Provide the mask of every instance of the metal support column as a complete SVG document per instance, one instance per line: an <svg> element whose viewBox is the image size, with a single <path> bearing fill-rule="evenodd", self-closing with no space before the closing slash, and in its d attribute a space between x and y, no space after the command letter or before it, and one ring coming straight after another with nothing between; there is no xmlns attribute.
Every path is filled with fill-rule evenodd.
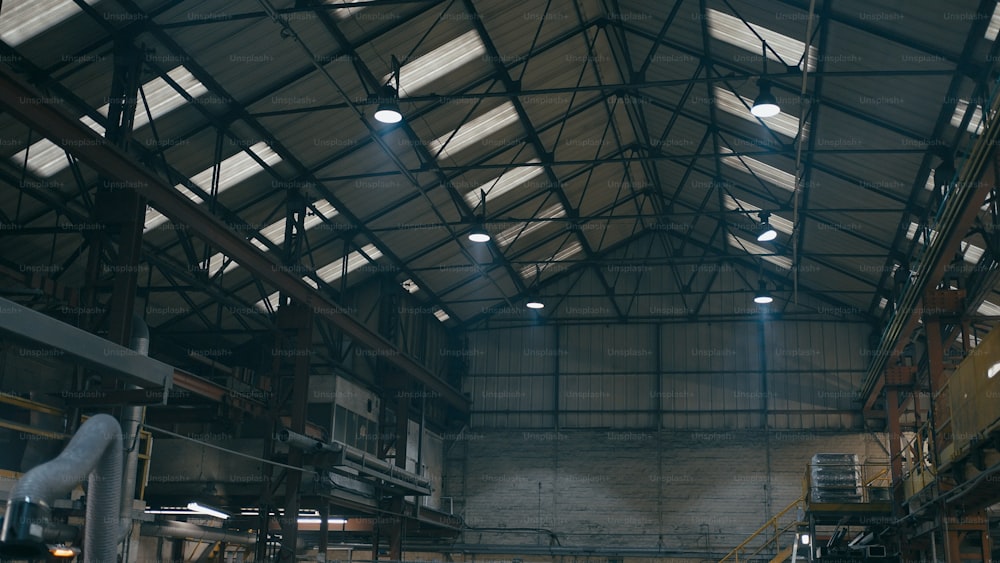
<svg viewBox="0 0 1000 563"><path fill-rule="evenodd" d="M404 389L397 392L396 399L395 466L405 470L406 466L407 447L411 394ZM402 546L404 527L404 523L402 515L404 504L404 496L396 494L392 496L390 508L392 523L389 529L389 558L393 561L402 561Z"/></svg>
<svg viewBox="0 0 1000 563"><path fill-rule="evenodd" d="M889 435L889 446L891 474L892 506L893 514L898 517L900 515L903 498L902 488L903 470L901 452L901 443L902 439L899 404L899 393L897 388L893 386L886 386L886 398L887 428Z"/></svg>
<svg viewBox="0 0 1000 563"><path fill-rule="evenodd" d="M321 505L319 510L320 516L320 524L317 562L321 563L325 563L327 558L328 545L329 541L329 526L330 504L324 500Z"/></svg>
<svg viewBox="0 0 1000 563"><path fill-rule="evenodd" d="M276 320L281 336L274 352L274 373L280 377L287 373L285 366L290 363L292 368L292 376L290 410L290 430L300 434L305 434L313 324L312 308L296 300L289 301L283 294ZM280 562L295 562L301 487L302 471L290 470L285 477L285 511L282 519L282 547L279 558ZM306 209L305 199L298 190L292 190L287 194L286 205L284 264L290 270L300 263L305 235L304 220ZM291 448L288 455L288 464L295 467L302 467L304 454L300 448ZM287 389L279 384L279 393L285 394Z"/></svg>
<svg viewBox="0 0 1000 563"><path fill-rule="evenodd" d="M312 319L311 310L306 306L297 302L293 302L278 309L277 322L280 329L290 332L291 338L284 338L274 350L276 364L282 364L284 359L291 357L293 369L290 406L290 429L300 434L305 433L310 369L310 349L312 337ZM291 562L296 560L296 551L298 524L297 520L300 506L299 490L302 480L302 471L290 470L286 473L284 497L285 505L284 516L280 519L282 530L282 546L279 561ZM298 448L290 448L288 456L288 464L295 467L302 467L304 452ZM280 375L285 372L275 370Z"/></svg>
<svg viewBox="0 0 1000 563"><path fill-rule="evenodd" d="M138 354L147 355L149 336L147 327L141 326L141 333L133 343L133 318L139 278L146 200L131 186L114 178L102 175L98 188L92 217L95 223L105 225L110 236L117 239L115 260L107 269L113 274L113 290L109 301L108 334L107 339L114 343L135 349ZM105 136L110 144L126 152L131 142L144 56L143 51L135 47L131 36L116 37L114 45L114 64ZM121 503L122 533L131 533L133 504L138 478L139 430L145 414L145 408L141 406L124 406L119 416L123 435L124 457ZM96 295L96 285L104 274L101 265L104 250L111 238L96 236L91 239L91 277L88 281L95 284L92 295ZM129 557L128 542L124 543L120 556L126 561ZM139 389L135 384L122 382L119 387L128 390Z"/></svg>
<svg viewBox="0 0 1000 563"><path fill-rule="evenodd" d="M924 326L927 344L927 363L931 397L929 417L932 422L933 461L936 465L940 463L939 453L951 440L951 415L947 396L940 394L950 374L946 370L944 353L951 343L942 341L941 318L952 320L958 317L963 309L964 290L941 290L933 289L928 291L924 297L925 309L930 312L924 316Z"/></svg>
<svg viewBox="0 0 1000 563"><path fill-rule="evenodd" d="M970 514L960 514L953 510L947 510L945 517L945 547L946 563L990 563L992 546L989 534L988 522L985 510L981 510Z"/></svg>

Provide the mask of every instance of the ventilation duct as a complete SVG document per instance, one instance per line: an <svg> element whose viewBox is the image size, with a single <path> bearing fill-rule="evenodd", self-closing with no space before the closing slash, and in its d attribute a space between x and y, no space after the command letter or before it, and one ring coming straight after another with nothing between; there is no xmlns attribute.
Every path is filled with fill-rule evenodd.
<svg viewBox="0 0 1000 563"><path fill-rule="evenodd" d="M87 496L84 555L83 560L88 563L114 563L117 559L117 551L122 473L122 446L121 427L115 418L106 414L98 414L85 421L59 456L52 460L30 470L21 477L10 494L0 536L0 550L3 556L15 559L41 558L48 554L47 544L65 538L66 526L51 521L51 502L66 495L89 474Z"/></svg>

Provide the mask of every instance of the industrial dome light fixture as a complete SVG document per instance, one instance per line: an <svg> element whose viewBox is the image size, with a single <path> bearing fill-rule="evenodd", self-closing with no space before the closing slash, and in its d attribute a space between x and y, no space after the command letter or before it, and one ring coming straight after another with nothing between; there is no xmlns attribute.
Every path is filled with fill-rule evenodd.
<svg viewBox="0 0 1000 563"><path fill-rule="evenodd" d="M394 55L391 59L392 71L386 84L384 84L378 94L378 105L373 117L381 123L392 124L400 122L403 117L399 107L399 95L400 85L399 81L400 69L400 64Z"/></svg>
<svg viewBox="0 0 1000 563"><path fill-rule="evenodd" d="M475 220L472 228L467 235L470 241L478 243L484 243L490 241L492 237L485 228L486 218L486 194L485 190L480 190L481 198L480 202L476 207L481 209L479 214Z"/></svg>
<svg viewBox="0 0 1000 563"><path fill-rule="evenodd" d="M754 300L754 303L761 304L769 304L773 302L773 298L770 292L767 288L765 280L761 279L759 282L758 289L753 300Z"/></svg>
<svg viewBox="0 0 1000 563"><path fill-rule="evenodd" d="M537 310L544 308L544 303L541 301L538 290L541 270L539 265L536 263L536 275L534 283L529 289L527 295L526 307L530 309Z"/></svg>
<svg viewBox="0 0 1000 563"><path fill-rule="evenodd" d="M374 114L374 118L381 123L392 124L400 122L403 118L398 103L398 91L390 85L385 85L380 93L379 104Z"/></svg>
<svg viewBox="0 0 1000 563"><path fill-rule="evenodd" d="M759 93L751 109L751 113L756 117L765 118L772 117L782 112L778 104L777 100L771 92L771 82L764 78L758 80Z"/></svg>
<svg viewBox="0 0 1000 563"><path fill-rule="evenodd" d="M777 237L777 232L769 222L770 213L762 210L759 214L760 222L758 229L757 242L767 242L775 240Z"/></svg>
<svg viewBox="0 0 1000 563"><path fill-rule="evenodd" d="M771 92L771 83L767 76L767 45L765 40L762 44L763 72L760 79L757 82L759 92L751 109L751 113L758 118L765 118L772 117L779 114L781 110L776 98Z"/></svg>
<svg viewBox="0 0 1000 563"><path fill-rule="evenodd" d="M477 223L468 233L468 239L473 242L484 243L491 240L491 236L482 225L481 223Z"/></svg>

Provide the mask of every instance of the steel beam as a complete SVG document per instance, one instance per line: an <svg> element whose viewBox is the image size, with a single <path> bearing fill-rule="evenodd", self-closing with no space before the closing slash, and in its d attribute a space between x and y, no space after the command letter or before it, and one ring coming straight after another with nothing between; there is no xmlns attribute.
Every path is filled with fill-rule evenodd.
<svg viewBox="0 0 1000 563"><path fill-rule="evenodd" d="M291 430L301 435L306 429L306 417L310 368L309 348L312 342L313 319L311 310L303 304L294 301L287 305L282 305L277 312L277 321L283 333L277 340L274 350L274 375L287 380L288 368L291 368L290 424ZM298 523L292 515L298 514L301 502L299 497L302 475L301 471L292 471L287 474L284 494L285 516L281 521L283 533L279 561L294 562L296 558ZM304 459L303 450L293 447L288 454L288 464L297 467L302 467ZM297 259L290 250L295 248L297 236L289 236L285 244L290 249L288 257ZM293 219L293 208L289 205L289 219ZM286 362L285 355L289 352L295 355ZM290 227L286 234L292 235ZM300 219L302 214L295 213Z"/></svg>
<svg viewBox="0 0 1000 563"><path fill-rule="evenodd" d="M320 293L251 245L217 218L180 193L165 181L112 146L79 121L50 105L33 103L41 98L40 94L17 77L7 68L0 70L0 105L18 119L60 145L103 175L127 183L148 199L155 208L174 221L188 225L191 229L260 279L274 286L287 295L311 307L317 315L327 319L357 342L374 351L388 362L436 393L449 404L467 414L469 410L469 400L459 391L345 312L340 305Z"/></svg>
<svg viewBox="0 0 1000 563"><path fill-rule="evenodd" d="M900 303L900 310L906 312L894 317L884 333L879 347L875 354L862 388L865 399L864 411L870 411L884 386L883 368L887 365L889 357L899 357L908 340L900 336L911 334L920 320L920 308L916 306L924 292L941 278L979 212L979 206L996 184L997 172L997 160L1000 156L994 145L1000 125L992 124L983 140L986 154L973 154L963 171L961 178L952 189L953 193L941 215L938 228L939 235L928 246L923 263ZM980 156L978 161L971 161Z"/></svg>
<svg viewBox="0 0 1000 563"><path fill-rule="evenodd" d="M35 344L61 350L87 366L115 376L142 387L171 388L174 368L166 364L139 354L128 348L109 341L44 314L0 297L0 332L13 340Z"/></svg>

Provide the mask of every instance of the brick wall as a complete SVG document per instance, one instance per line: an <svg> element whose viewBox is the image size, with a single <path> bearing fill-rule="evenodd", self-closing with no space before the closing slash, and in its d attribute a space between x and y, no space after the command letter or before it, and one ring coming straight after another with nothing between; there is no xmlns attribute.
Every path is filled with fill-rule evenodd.
<svg viewBox="0 0 1000 563"><path fill-rule="evenodd" d="M857 453L862 460L886 458L876 436L855 433L769 432L754 430L699 432L672 431L648 432L584 430L526 432L471 431L449 451L443 494L455 498L455 511L474 529L464 535L465 544L543 546L555 544L551 534L527 529L542 528L551 531L561 546L586 546L726 552L801 494L803 477L809 457L818 452Z"/></svg>

